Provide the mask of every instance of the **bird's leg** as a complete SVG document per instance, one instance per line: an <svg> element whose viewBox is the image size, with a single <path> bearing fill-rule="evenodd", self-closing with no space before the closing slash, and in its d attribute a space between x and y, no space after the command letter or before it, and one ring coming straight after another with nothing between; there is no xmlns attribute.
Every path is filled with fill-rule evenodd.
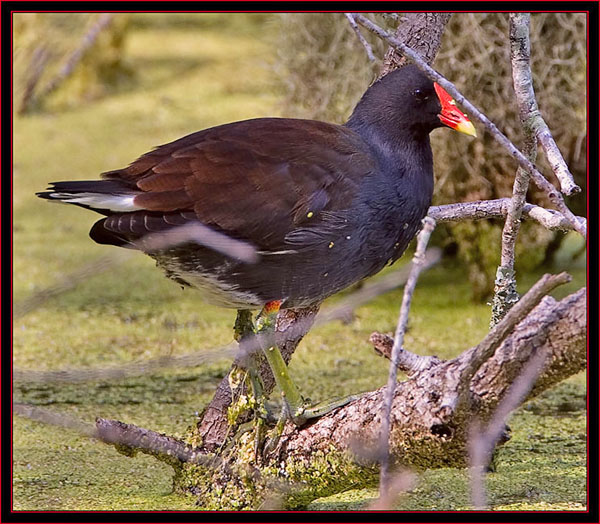
<svg viewBox="0 0 600 524"><path fill-rule="evenodd" d="M247 388L251 390L252 397L241 403L247 406L252 406L254 411L254 418L253 422L254 430L254 450L255 456L258 460L265 436L266 424L270 414L265 403L264 387L259 370L259 358L260 354L255 352L253 348L249 348L248 354L243 355L240 362L247 372L245 380ZM237 316L234 326L234 337L240 344L242 351L244 350L243 346L244 340L252 340L256 333L256 329L253 320L251 311L247 310L238 310Z"/></svg>
<svg viewBox="0 0 600 524"><path fill-rule="evenodd" d="M238 400L233 400L228 410L228 418L230 425L234 425L241 413L253 407L258 419L263 419L267 416L264 404L263 384L257 369L256 354L251 351L247 354L243 355L237 360L229 374L229 382L233 397L236 390L241 391ZM234 328L234 337L241 347L246 339L254 336L255 330L251 310L238 310ZM244 394L242 388L246 384L246 391L251 390L251 396Z"/></svg>
<svg viewBox="0 0 600 524"><path fill-rule="evenodd" d="M258 315L256 323L256 334L261 347L269 365L273 373L276 384L280 391L287 406L288 413L294 423L301 426L306 420L304 413L306 408L304 400L289 374L287 366L274 340L275 325L278 313L281 305L281 301L273 301L266 304Z"/></svg>
<svg viewBox="0 0 600 524"><path fill-rule="evenodd" d="M285 426L287 420L291 419L287 404L283 401L281 412L279 417L275 426L269 434L268 440L264 447L263 456L266 457L275 450L279 442Z"/></svg>
<svg viewBox="0 0 600 524"><path fill-rule="evenodd" d="M321 403L314 405L308 405L308 399L303 398L289 374L287 366L274 340L275 325L280 306L282 301L273 301L266 304L257 317L256 326L256 333L259 343L272 370L276 384L282 395L286 405L279 420L287 418L292 420L298 426L302 425L309 419L319 417L354 400L356 396L351 396Z"/></svg>
<svg viewBox="0 0 600 524"><path fill-rule="evenodd" d="M235 340L239 343L244 337L254 335L254 325L252 316L252 312L249 310L237 310L237 314L236 319L234 325L234 336Z"/></svg>

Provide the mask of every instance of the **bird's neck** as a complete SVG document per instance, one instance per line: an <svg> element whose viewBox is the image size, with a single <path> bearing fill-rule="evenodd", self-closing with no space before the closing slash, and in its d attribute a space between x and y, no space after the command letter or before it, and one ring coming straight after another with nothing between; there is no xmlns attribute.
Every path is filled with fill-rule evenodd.
<svg viewBox="0 0 600 524"><path fill-rule="evenodd" d="M346 125L355 131L369 147L377 160L378 168L365 179L361 194L370 212L377 214L377 220L388 222L391 229L396 228L398 220L407 218L409 223L413 220L419 221L425 214L430 205L433 193L433 159L428 132L420 136L405 132L392 134L387 130L383 130L374 125L357 125L350 120Z"/></svg>
<svg viewBox="0 0 600 524"><path fill-rule="evenodd" d="M412 165L416 165L431 168L432 162L432 156L428 131L418 128L410 128L399 123L395 123L385 120L373 120L355 111L345 126L358 134L371 149L378 159L398 163L408 162Z"/></svg>
<svg viewBox="0 0 600 524"><path fill-rule="evenodd" d="M423 183L428 186L432 184L433 166L433 159L429 137L429 133L417 130L399 129L388 129L386 123L366 122L354 115L345 125L359 135L368 146L379 163L381 174L394 180L417 178L412 182L418 184Z"/></svg>

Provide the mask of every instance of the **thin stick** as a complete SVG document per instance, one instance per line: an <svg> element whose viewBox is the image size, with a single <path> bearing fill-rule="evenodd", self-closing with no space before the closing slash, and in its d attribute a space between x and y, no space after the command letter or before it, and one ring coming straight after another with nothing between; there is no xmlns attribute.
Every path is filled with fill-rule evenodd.
<svg viewBox="0 0 600 524"><path fill-rule="evenodd" d="M447 222L467 220L474 220L494 218L501 218L507 215L510 203L510 198L501 198L499 199L467 202L450 204L430 207L427 215L433 218L438 222ZM523 208L523 213L522 217L535 220L549 230L556 230L567 231L574 230L573 225L558 211L541 207L530 203L526 203ZM585 226L587 222L585 217L576 217Z"/></svg>
<svg viewBox="0 0 600 524"><path fill-rule="evenodd" d="M237 354L235 348L229 345L219 348L215 348L174 357L163 357L116 367L93 369L70 369L43 371L14 369L14 380L37 382L55 382L76 383L85 381L117 379L154 372L161 368L176 367L192 367L220 358L231 358ZM36 293L24 301L15 305L13 311L14 319L22 316L40 306L48 300L71 289L81 282L128 259L131 251L123 251L113 256L101 258L74 271L58 283ZM401 269L380 279L347 297L331 308L327 308L318 316L315 324L320 325L336 319L346 318L353 309L378 295L399 287L406 281L405 270ZM469 219L483 219L507 216L510 199L505 198L493 200L459 203L430 207L428 215L438 222L459 221ZM523 209L523 216L537 221L550 230L573 230L572 226L559 212L526 203ZM425 268L429 268L439 260L439 252L430 248L425 255ZM411 372L415 368L408 360L398 364L404 371ZM251 352L260 348L256 342L244 348L245 352ZM579 216L579 220L585 223L585 218Z"/></svg>
<svg viewBox="0 0 600 524"><path fill-rule="evenodd" d="M18 403L13 403L13 414L39 422L60 427L74 431L86 437L96 437L96 429L94 425L83 421L74 417L43 408L31 405Z"/></svg>
<svg viewBox="0 0 600 524"><path fill-rule="evenodd" d="M175 465L183 462L216 467L222 463L221 459L213 455L209 455L194 448L182 441L132 424L126 424L119 421L96 418L96 424L97 438L108 444L113 444L127 454L132 454L138 451L149 454L162 461ZM130 449L124 450L123 445Z"/></svg>
<svg viewBox="0 0 600 524"><path fill-rule="evenodd" d="M64 80L69 77L89 49L93 46L101 32L110 25L115 15L112 13L102 13L84 36L79 46L69 57L56 76L52 78L37 97L39 99L44 98L57 89Z"/></svg>
<svg viewBox="0 0 600 524"><path fill-rule="evenodd" d="M352 15L358 23L386 41L408 57L430 78L436 82L455 98L456 102L467 110L470 115L480 121L494 138L498 142L511 154L523 168L529 170L536 185L545 192L551 201L582 236L586 237L586 227L575 216L566 205L561 195L557 190L518 149L504 134L500 132L496 125L492 122L457 90L455 86L426 63L420 56L398 39L360 14L354 12Z"/></svg>
<svg viewBox="0 0 600 524"><path fill-rule="evenodd" d="M13 307L13 319L17 319L25 315L38 308L49 300L58 296L74 288L81 283L124 262L130 257L132 253L128 251L120 251L117 253L103 256L96 259L89 263L82 265L53 284L32 294L23 301L15 303Z"/></svg>
<svg viewBox="0 0 600 524"><path fill-rule="evenodd" d="M526 202L526 196L530 179L530 172L519 166L516 173L513 187L513 191L502 233L501 260L496 275L490 327L493 327L519 299L516 287L516 276L514 271L515 249L520 226L523 206ZM513 84L522 127L525 138L524 150L527 157L532 163L536 161L537 151L537 143L531 115L533 111L539 113L533 87L530 65L529 13L510 13L510 50Z"/></svg>
<svg viewBox="0 0 600 524"><path fill-rule="evenodd" d="M187 243L196 243L207 247L235 259L248 263L256 263L260 258L254 247L250 244L230 237L198 222L194 222L172 228L166 231L150 233L131 243L131 247L138 250L151 252L163 250ZM13 307L13 318L18 318L30 312L39 307L47 301L75 287L80 283L100 273L104 272L125 261L132 255L132 251L122 250L114 254L104 256L78 268L56 283L33 294Z"/></svg>
<svg viewBox="0 0 600 524"><path fill-rule="evenodd" d="M254 247L247 242L235 239L197 221L186 224L163 231L146 234L138 240L132 243L133 247L142 251L151 252L163 250L187 243L194 243L205 246L217 252L246 263L256 263L260 258Z"/></svg>
<svg viewBox="0 0 600 524"><path fill-rule="evenodd" d="M436 356L418 355L403 348L401 353L402 357L397 364L398 369L406 373L410 376L432 366L440 364L441 360ZM377 332L373 332L370 336L369 340L373 345L376 352L389 360L392 360L392 351L394 344L394 339L384 334Z"/></svg>
<svg viewBox="0 0 600 524"><path fill-rule="evenodd" d="M390 455L389 444L392 406L397 378L398 364L401 358L404 335L406 330L411 301L419 275L422 269L425 250L432 232L435 227L435 221L428 216L423 221L423 227L417 237L417 246L410 275L404 290L403 300L401 306L394 341L387 385L384 396L381 432L381 448L382 452L380 480L380 496L385 497L388 492Z"/></svg>
<svg viewBox="0 0 600 524"><path fill-rule="evenodd" d="M232 344L222 347L204 351L200 351L178 356L163 356L138 362L103 368L81 368L44 371L13 369L13 380L19 382L42 383L79 383L89 381L96 381L115 380L152 373L168 368L176 368L195 367L226 358L233 358L237 353L237 345Z"/></svg>
<svg viewBox="0 0 600 524"><path fill-rule="evenodd" d="M535 148L535 140L539 141L546 154L548 160L553 171L560 183L562 192L569 196L580 192L581 188L577 185L548 127L539 110L533 86L532 74L530 66L530 13L509 13L510 30L511 62L513 74L513 80L521 121L527 134L533 135Z"/></svg>
<svg viewBox="0 0 600 524"><path fill-rule="evenodd" d="M177 439L130 424L126 424L122 422L97 418L95 426L74 417L36 406L14 403L13 408L14 414L33 420L75 431L83 436L97 439L107 444L113 445L122 452L131 455L138 451L152 455L164 462L174 465L184 462L188 462L213 467L219 466L222 462L220 458L204 453Z"/></svg>
<svg viewBox="0 0 600 524"><path fill-rule="evenodd" d="M361 32L353 17L348 13L344 13L356 35L360 42L363 46L367 54L369 61L374 62L376 59L373 52L372 48Z"/></svg>
<svg viewBox="0 0 600 524"><path fill-rule="evenodd" d="M234 344L175 356L161 356L156 358L122 365L103 368L83 368L51 370L45 371L18 369L13 369L13 379L20 382L51 383L78 383L99 380L115 380L157 372L161 369L195 367L224 358L242 357L260 349L257 337L246 337L242 348ZM318 315L314 325L319 326L335 320L346 319L356 308L380 295L398 288L408 280L409 267L404 267L396 271L378 279L346 297L334 305L324 309ZM111 267L122 259L104 257L75 271L58 284L37 293L15 308L15 317L22 315L38 306L46 300L72 288L78 283ZM441 249L431 248L426 251L423 262L423 269L427 269L438 263L441 258ZM307 321L301 321L293 326L288 336L292 337L306 326ZM123 252L124 257L131 252Z"/></svg>
<svg viewBox="0 0 600 524"><path fill-rule="evenodd" d="M314 327L319 326L334 320L345 320L349 319L355 309L381 295L398 288L405 284L408 279L410 272L410 266L403 266L403 267L384 276L366 284L360 289L350 294L343 299L333 305L322 308L317 317ZM434 247L427 250L424 255L423 265L423 269L428 269L441 261L442 254L442 250Z"/></svg>
<svg viewBox="0 0 600 524"><path fill-rule="evenodd" d="M38 45L33 53L28 70L28 76L17 114L24 114L29 108L34 96L35 90L41 77L47 63L50 57L47 47L43 45Z"/></svg>

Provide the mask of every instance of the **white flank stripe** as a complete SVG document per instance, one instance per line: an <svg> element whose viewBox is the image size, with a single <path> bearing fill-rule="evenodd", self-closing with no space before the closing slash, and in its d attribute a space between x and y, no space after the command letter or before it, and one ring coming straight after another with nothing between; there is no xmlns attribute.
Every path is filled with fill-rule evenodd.
<svg viewBox="0 0 600 524"><path fill-rule="evenodd" d="M111 195L95 193L79 193L75 194L69 193L57 193L50 194L51 197L59 200L65 203L75 203L85 205L92 208L103 209L120 212L126 212L138 210L144 208L134 205L134 196L128 195Z"/></svg>

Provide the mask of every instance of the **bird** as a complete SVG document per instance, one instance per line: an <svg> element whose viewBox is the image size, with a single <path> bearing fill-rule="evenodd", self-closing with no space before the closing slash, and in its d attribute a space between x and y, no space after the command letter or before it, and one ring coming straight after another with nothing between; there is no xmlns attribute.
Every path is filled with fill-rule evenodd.
<svg viewBox="0 0 600 524"><path fill-rule="evenodd" d="M238 318L252 310L260 310L253 332L269 332L280 309L309 307L377 272L400 257L418 231L432 200L434 180L433 159L429 136L437 128L446 127L476 137L475 127L447 92L414 65L408 65L387 74L369 86L344 124L339 125L315 120L269 117L233 122L198 131L149 151L126 167L101 174L101 179L53 182L37 197L79 206L105 215L91 227L90 236L97 243L141 250L156 260L167 276L183 286L198 289L206 301L238 311ZM284 398L289 417L299 425L320 411L308 407L289 376L276 344L262 347ZM252 257L242 256L211 244L184 240L164 245L143 242L154 234L175 238L180 229L194 225L238 245L251 247Z"/></svg>

